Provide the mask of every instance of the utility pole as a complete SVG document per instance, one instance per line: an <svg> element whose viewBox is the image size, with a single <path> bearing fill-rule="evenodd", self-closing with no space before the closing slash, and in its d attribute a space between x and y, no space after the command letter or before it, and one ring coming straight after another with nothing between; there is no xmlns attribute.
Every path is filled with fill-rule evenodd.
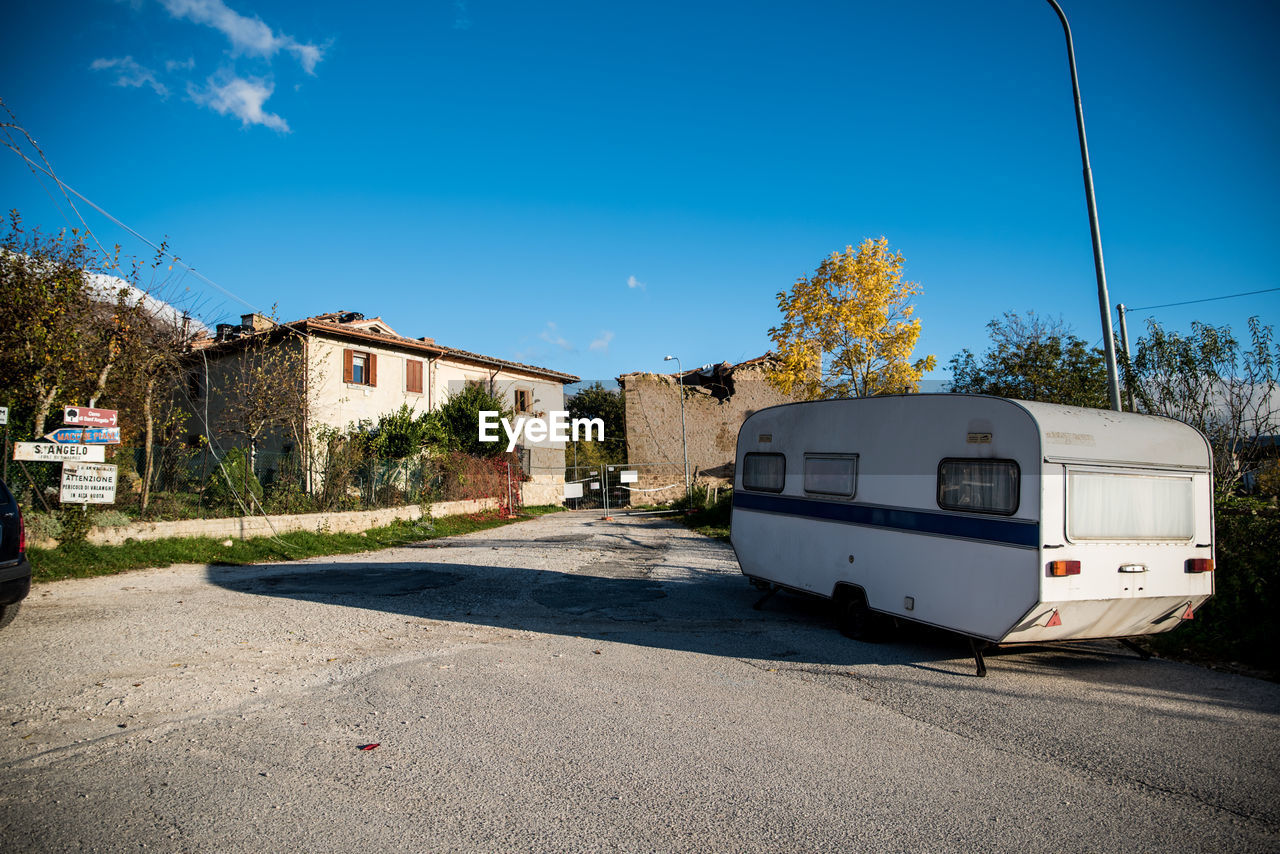
<svg viewBox="0 0 1280 854"><path fill-rule="evenodd" d="M683 388L683 371L680 359L672 355L666 355L663 361L676 360L678 368L678 385L680 393L680 403L683 453L684 459L684 475L686 490L686 505L690 500L690 487L687 448L687 434L685 426L685 414Z"/></svg>
<svg viewBox="0 0 1280 854"><path fill-rule="evenodd" d="M1126 322L1126 306L1121 303L1116 306L1118 314L1121 342L1126 361L1125 369L1125 389L1128 400L1128 408L1130 412L1136 412L1133 390L1131 386L1132 372L1130 368L1130 350Z"/></svg>
<svg viewBox="0 0 1280 854"><path fill-rule="evenodd" d="M1111 324L1109 300L1093 183L1088 153L1082 106L1070 27L1064 12L1056 0L1047 0L1059 17L1065 35L1083 169L1083 178L1091 232L1105 355L1107 368L1111 408L1117 412L1121 409L1114 337Z"/></svg>

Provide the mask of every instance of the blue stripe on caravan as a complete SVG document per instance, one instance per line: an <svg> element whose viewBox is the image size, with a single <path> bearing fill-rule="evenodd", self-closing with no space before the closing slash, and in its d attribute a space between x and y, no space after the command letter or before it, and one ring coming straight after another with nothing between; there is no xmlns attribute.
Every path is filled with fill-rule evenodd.
<svg viewBox="0 0 1280 854"><path fill-rule="evenodd" d="M826 520L865 526L967 539L1027 548L1039 548L1038 522L998 518L984 518L935 512L820 501L796 497L739 492L735 491L732 505L737 508Z"/></svg>

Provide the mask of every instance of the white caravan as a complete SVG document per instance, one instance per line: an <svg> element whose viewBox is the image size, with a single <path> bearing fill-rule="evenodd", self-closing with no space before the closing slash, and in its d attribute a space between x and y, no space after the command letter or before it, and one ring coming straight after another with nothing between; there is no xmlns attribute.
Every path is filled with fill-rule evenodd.
<svg viewBox="0 0 1280 854"><path fill-rule="evenodd" d="M1168 631L1193 614L1213 593L1213 523L1211 450L1201 433L1178 421L1157 417L971 395L919 394L797 403L768 408L746 418L738 437L730 537L743 573L763 590L788 589L834 599L846 634L868 637L891 618L927 623L971 638L980 676L986 672L980 649L986 644L1129 637Z"/></svg>

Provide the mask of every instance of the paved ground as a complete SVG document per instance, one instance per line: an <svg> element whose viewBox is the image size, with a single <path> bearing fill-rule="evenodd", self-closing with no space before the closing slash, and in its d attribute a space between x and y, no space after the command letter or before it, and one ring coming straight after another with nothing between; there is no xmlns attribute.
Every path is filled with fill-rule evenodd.
<svg viewBox="0 0 1280 854"><path fill-rule="evenodd" d="M843 639L818 603L778 596L760 612L729 548L652 518L602 522L594 515L561 514L493 531L377 553L250 568L180 567L40 586L0 641L6 661L0 676L0 848L7 850L277 851L1280 851L1280 685L1169 662L1141 662L1116 645L992 655L987 679L974 679L966 647L944 636L922 632L876 647Z"/></svg>

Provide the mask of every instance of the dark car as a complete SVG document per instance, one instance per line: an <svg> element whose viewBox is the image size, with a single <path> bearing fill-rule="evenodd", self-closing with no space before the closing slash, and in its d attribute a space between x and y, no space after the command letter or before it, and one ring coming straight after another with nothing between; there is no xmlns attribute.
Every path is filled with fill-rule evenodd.
<svg viewBox="0 0 1280 854"><path fill-rule="evenodd" d="M25 526L19 505L3 481L0 481L0 629L8 625L16 615L21 601L28 595L31 579L31 566L27 559L25 551Z"/></svg>

